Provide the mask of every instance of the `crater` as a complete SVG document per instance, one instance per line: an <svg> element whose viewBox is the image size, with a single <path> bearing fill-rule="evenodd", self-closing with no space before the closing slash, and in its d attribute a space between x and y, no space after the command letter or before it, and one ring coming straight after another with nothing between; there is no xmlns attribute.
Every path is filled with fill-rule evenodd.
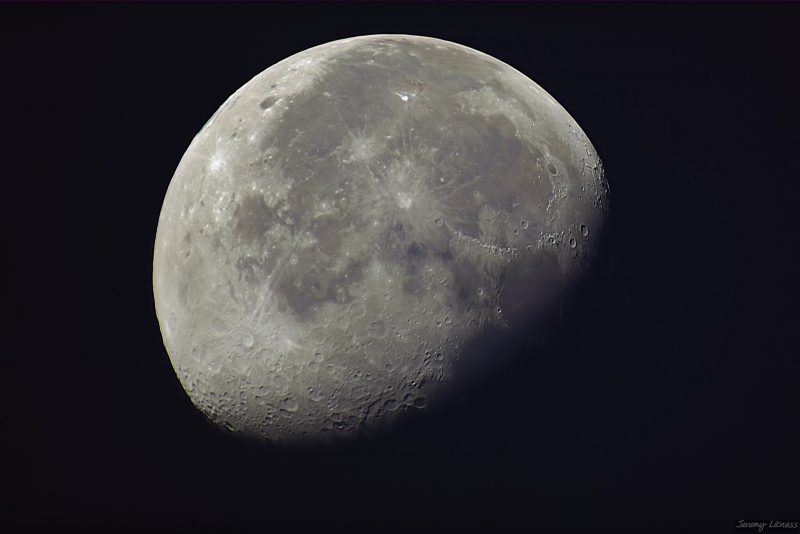
<svg viewBox="0 0 800 534"><path fill-rule="evenodd" d="M278 100L278 97L272 96L266 98L260 102L259 106L262 110L266 110L273 106Z"/></svg>

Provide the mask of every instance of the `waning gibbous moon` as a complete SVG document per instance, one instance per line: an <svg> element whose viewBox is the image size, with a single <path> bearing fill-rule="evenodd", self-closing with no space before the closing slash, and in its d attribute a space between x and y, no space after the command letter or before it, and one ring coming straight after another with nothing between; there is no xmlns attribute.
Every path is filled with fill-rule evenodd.
<svg viewBox="0 0 800 534"><path fill-rule="evenodd" d="M169 185L158 222L153 267L155 305L164 343L175 371L192 402L212 420L232 430L272 440L308 440L333 435L356 435L361 429L380 428L401 413L428 408L447 387L457 389L463 355L477 337L540 320L586 266L607 211L607 186L599 157L579 125L549 94L520 72L493 57L464 46L433 38L403 35L369 35L327 43L293 55L257 75L228 98L191 142Z"/></svg>

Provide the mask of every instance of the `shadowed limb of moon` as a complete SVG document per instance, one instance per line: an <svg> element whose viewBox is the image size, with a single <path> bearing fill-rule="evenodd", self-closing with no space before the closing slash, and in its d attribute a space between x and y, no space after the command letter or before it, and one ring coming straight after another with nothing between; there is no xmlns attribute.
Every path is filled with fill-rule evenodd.
<svg viewBox="0 0 800 534"><path fill-rule="evenodd" d="M379 428L409 410L424 409L458 388L490 359L492 339L544 322L593 254L595 239L607 214L607 186L598 155L579 126L552 97L521 73L494 58L460 45L428 37L377 35L335 41L301 52L267 69L235 92L200 130L183 157L166 193L156 236L153 278L155 302L164 342L179 379L194 404L211 419L228 428L272 440L316 439Z"/></svg>

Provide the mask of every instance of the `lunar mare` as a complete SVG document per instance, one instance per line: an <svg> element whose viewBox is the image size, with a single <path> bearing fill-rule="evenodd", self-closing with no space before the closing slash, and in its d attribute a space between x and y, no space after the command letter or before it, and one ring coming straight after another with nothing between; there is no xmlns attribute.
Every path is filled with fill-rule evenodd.
<svg viewBox="0 0 800 534"><path fill-rule="evenodd" d="M540 316L585 268L607 211L607 186L599 157L583 130L551 96L520 72L490 56L464 46L432 38L401 35L376 35L339 40L300 52L263 71L230 96L191 142L168 187L158 224L153 263L154 298L164 343L181 383L194 404L212 420L231 429L273 440L316 438L378 427L407 410L425 408L446 385L457 387L457 369L465 348L483 332L528 324Z"/></svg>

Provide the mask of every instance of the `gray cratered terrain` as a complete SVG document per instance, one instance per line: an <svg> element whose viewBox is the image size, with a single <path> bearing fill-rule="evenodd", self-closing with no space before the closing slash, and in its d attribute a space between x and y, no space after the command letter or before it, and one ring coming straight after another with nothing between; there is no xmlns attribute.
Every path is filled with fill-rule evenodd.
<svg viewBox="0 0 800 534"><path fill-rule="evenodd" d="M400 35L375 35L335 41L298 53L257 75L229 98L195 137L182 159L166 193L156 235L153 278L156 308L166 348L180 381L194 404L214 421L234 430L274 440L315 438L379 427L404 411L426 408L447 387L458 387L458 365L475 337L540 320L586 265L607 210L607 187L598 155L581 128L551 96L519 71L481 52L439 39Z"/></svg>

